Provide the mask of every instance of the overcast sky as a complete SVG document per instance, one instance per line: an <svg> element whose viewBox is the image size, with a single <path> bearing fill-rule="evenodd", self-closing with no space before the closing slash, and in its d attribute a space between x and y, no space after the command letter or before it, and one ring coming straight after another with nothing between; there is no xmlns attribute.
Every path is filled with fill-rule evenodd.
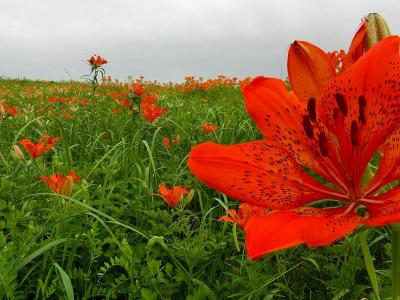
<svg viewBox="0 0 400 300"><path fill-rule="evenodd" d="M69 75L76 80L88 72L88 66L83 62L96 52L111 62L106 67L106 73L125 82L129 75L136 77L143 75L147 79L163 81L182 81L185 76L192 75L210 78L221 74L240 77L262 75L284 77L286 73L286 54L288 46L293 40L307 40L326 50L347 49L352 37L362 18L370 12L377 12L384 16L395 34L400 33L400 0L341 0L333 1L311 0L253 0L90 0L0 0L0 74L9 77L24 77L33 79L56 80L69 79Z"/></svg>

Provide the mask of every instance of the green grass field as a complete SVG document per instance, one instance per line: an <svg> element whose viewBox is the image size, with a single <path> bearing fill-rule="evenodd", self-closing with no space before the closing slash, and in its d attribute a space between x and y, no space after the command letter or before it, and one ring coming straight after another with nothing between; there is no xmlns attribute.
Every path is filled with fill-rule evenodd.
<svg viewBox="0 0 400 300"><path fill-rule="evenodd" d="M159 96L159 105L169 111L151 124L135 111L131 112L115 101L128 97L128 85L112 83L101 84L92 98L90 85L76 82L53 82L1 79L0 84L0 101L18 109L15 115L7 113L0 115L0 299L258 299L374 299L360 244L356 233L328 247L314 249L302 246L268 255L257 261L249 261L244 250L244 237L240 228L217 220L229 208L236 208L239 203L205 186L190 173L187 166L187 157L192 146L205 141L231 144L263 138L245 111L242 95L238 86L216 85L208 89L194 88L184 93L175 86L146 86ZM390 296L390 248L389 229L376 228L365 231L378 275L382 298ZM37 142L42 134L61 137L60 141L36 160L31 159L23 148L24 158L18 160L12 153L13 146L26 137ZM55 195L39 177L59 173L66 174L72 169L82 180L74 185L73 193L69 196ZM186 186L190 192L176 208L169 206L157 195L159 184ZM173 138L180 135L180 143L167 149L162 142L163 137ZM205 122L219 125L216 132L207 134L200 128ZM52 97L60 97L69 101L47 101Z"/></svg>

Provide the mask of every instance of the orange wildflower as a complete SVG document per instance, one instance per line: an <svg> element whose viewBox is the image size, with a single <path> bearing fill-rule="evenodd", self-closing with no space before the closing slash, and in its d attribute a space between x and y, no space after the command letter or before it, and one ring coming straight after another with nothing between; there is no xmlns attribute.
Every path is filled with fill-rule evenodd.
<svg viewBox="0 0 400 300"><path fill-rule="evenodd" d="M109 137L109 133L105 132L104 134L103 132L102 139L105 140L109 140L110 136Z"/></svg>
<svg viewBox="0 0 400 300"><path fill-rule="evenodd" d="M246 109L266 139L227 146L208 142L196 146L190 152L188 163L191 172L209 186L239 201L273 210L264 216L251 216L244 227L247 253L252 260L269 253L303 244L313 247L326 246L348 235L361 225L372 227L400 222L400 185L388 190L388 183L398 183L400 172L398 166L400 162L400 116L398 110L400 103L400 55L400 36L391 36L384 39L371 48L347 70L336 75L333 68L328 68L322 56L318 57L308 66L296 58L297 62L292 66L289 60L289 79L294 91L288 91L284 81L279 79L259 77L243 88ZM378 169L368 181L364 176L369 162L378 150L381 155ZM343 206L313 207L316 201L335 198ZM318 178L324 178L329 185L323 183L311 174L318 174ZM317 49L314 45L302 43L310 49Z"/></svg>
<svg viewBox="0 0 400 300"><path fill-rule="evenodd" d="M132 83L130 87L131 89L136 95L136 96L140 96L144 94L146 91L143 85L138 84L134 83L133 85Z"/></svg>
<svg viewBox="0 0 400 300"><path fill-rule="evenodd" d="M180 136L178 135L173 139L172 139L165 137L162 139L163 144L164 144L167 149L170 149L172 144L179 144L180 140Z"/></svg>
<svg viewBox="0 0 400 300"><path fill-rule="evenodd" d="M29 139L24 139L18 143L22 144L30 156L34 159L35 159L43 155L43 153L48 151L53 145L54 144L49 144L45 145L45 143L41 141L34 143Z"/></svg>
<svg viewBox="0 0 400 300"><path fill-rule="evenodd" d="M269 210L265 208L253 205L251 205L247 203L243 203L239 206L238 211L231 209L226 210L227 215L223 216L222 216L217 220L235 224L236 224L241 228L243 229L247 222L250 218L252 216L258 215L261 216L266 214L270 211Z"/></svg>
<svg viewBox="0 0 400 300"><path fill-rule="evenodd" d="M73 118L73 115L69 114L62 114L62 118L65 119L69 119Z"/></svg>
<svg viewBox="0 0 400 300"><path fill-rule="evenodd" d="M142 101L140 105L141 109L140 113L147 121L152 122L164 114L168 110L165 108L161 108L156 106L155 104L149 103Z"/></svg>
<svg viewBox="0 0 400 300"><path fill-rule="evenodd" d="M209 133L213 133L214 132L218 129L218 126L213 124L208 123L204 123L206 124L201 125L201 127L205 132L209 134Z"/></svg>
<svg viewBox="0 0 400 300"><path fill-rule="evenodd" d="M148 95L148 96L143 97L141 103L141 104L145 105L152 104L156 104L157 102L157 101L156 97L152 95Z"/></svg>
<svg viewBox="0 0 400 300"><path fill-rule="evenodd" d="M108 61L102 57L96 54L95 54L88 60L86 61L88 61L90 65L95 66L100 66L108 63Z"/></svg>
<svg viewBox="0 0 400 300"><path fill-rule="evenodd" d="M59 141L60 141L61 137L59 136L48 136L44 134L41 134L41 139L47 143L48 144L54 144Z"/></svg>
<svg viewBox="0 0 400 300"><path fill-rule="evenodd" d="M161 194L153 194L154 196L158 196L162 198L167 204L173 207L176 207L178 203L182 200L182 196L188 194L188 192L186 188L181 186L174 186L170 189L168 189L165 185L161 184L159 186L159 193Z"/></svg>
<svg viewBox="0 0 400 300"><path fill-rule="evenodd" d="M49 177L49 178L45 176L40 176L39 178L46 183L53 192L59 194L67 196L71 194L72 192L73 183L75 182L79 182L80 178L75 176L75 175L74 171L70 171L69 175L58 174L54 174Z"/></svg>

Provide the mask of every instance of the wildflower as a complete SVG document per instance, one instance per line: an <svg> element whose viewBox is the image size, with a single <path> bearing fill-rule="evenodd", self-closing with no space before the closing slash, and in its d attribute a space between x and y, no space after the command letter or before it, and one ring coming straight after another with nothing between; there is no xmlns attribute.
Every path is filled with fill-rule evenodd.
<svg viewBox="0 0 400 300"><path fill-rule="evenodd" d="M173 139L172 139L165 137L162 139L162 141L164 145L167 149L170 149L171 148L171 144L179 144L180 140L180 136L178 135Z"/></svg>
<svg viewBox="0 0 400 300"><path fill-rule="evenodd" d="M86 61L88 61L90 65L95 66L100 66L108 63L108 61L102 57L96 54L94 54L94 56L93 54L89 60Z"/></svg>
<svg viewBox="0 0 400 300"><path fill-rule="evenodd" d="M114 107L112 108L112 112L115 116L117 114L121 114L122 113L122 109L119 107Z"/></svg>
<svg viewBox="0 0 400 300"><path fill-rule="evenodd" d="M218 128L218 126L213 124L207 123L203 124L202 123L201 127L205 132L209 134L210 133L211 133L215 132Z"/></svg>
<svg viewBox="0 0 400 300"><path fill-rule="evenodd" d="M268 253L302 244L314 247L328 245L352 232L361 224L368 226L380 226L400 221L400 185L388 191L381 188L400 179L399 165L400 161L400 116L399 112L400 100L400 59L399 55L400 39L397 35L383 40L370 49L347 70L336 76L323 76L327 70L321 70L326 66L322 60L318 73L305 72L300 68L289 77L292 87L295 80L298 84L293 93L287 90L284 82L278 79L259 77L243 88L247 110L266 139L252 142L228 146L207 142L194 147L189 156L188 164L192 173L209 186L245 203L272 209L271 213L261 216L251 216L244 227L247 253L252 260ZM372 156L378 151L382 154L377 172L367 181L363 175ZM314 202L325 199L335 199L340 206L321 208L308 206ZM331 184L325 185L318 178L323 178Z"/></svg>
<svg viewBox="0 0 400 300"><path fill-rule="evenodd" d="M6 115L13 116L17 116L19 113L18 107L14 106L10 106L7 101L2 101L4 102L0 103L0 115Z"/></svg>
<svg viewBox="0 0 400 300"><path fill-rule="evenodd" d="M131 90L135 93L135 95L139 97L145 93L146 91L143 85L134 83L130 85Z"/></svg>
<svg viewBox="0 0 400 300"><path fill-rule="evenodd" d="M155 96L151 95L146 95L148 96L143 97L141 103L142 104L144 105L155 104L157 103L157 100Z"/></svg>
<svg viewBox="0 0 400 300"><path fill-rule="evenodd" d="M323 50L312 44L304 41L296 41L290 46L288 56L288 74L292 88L300 98L304 90L308 90L310 94L314 92L310 89L310 84L306 81L301 82L295 79L301 77L297 75L301 72L305 75L302 77L315 83L315 89L321 92L322 86L322 82L325 82L349 68L359 59L375 44L379 41L390 35L390 31L386 22L380 15L373 13L363 19L351 42L347 53L343 50L326 53ZM304 85L304 83L308 85L305 89Z"/></svg>
<svg viewBox="0 0 400 300"><path fill-rule="evenodd" d="M242 203L239 207L237 213L234 209L230 209L226 210L227 215L223 216L222 216L217 220L235 224L237 224L240 228L244 228L244 227L251 216L256 215L263 215L269 213L267 212L269 211L262 207L251 205L247 203Z"/></svg>
<svg viewBox="0 0 400 300"><path fill-rule="evenodd" d="M69 114L62 114L61 118L62 117L64 119L69 119L73 118L73 115Z"/></svg>
<svg viewBox="0 0 400 300"><path fill-rule="evenodd" d="M154 196L158 196L162 198L167 204L173 207L176 207L178 203L182 200L182 196L188 194L188 192L186 188L181 186L174 186L170 189L168 189L165 185L161 184L159 186L159 193L161 194L153 194Z"/></svg>
<svg viewBox="0 0 400 300"><path fill-rule="evenodd" d="M140 113L147 121L152 122L164 114L168 110L165 108L161 108L156 106L155 104L149 103L142 101L140 105L141 111L140 109Z"/></svg>
<svg viewBox="0 0 400 300"><path fill-rule="evenodd" d="M61 140L61 137L59 136L48 136L44 134L41 134L41 139L47 143L48 145L51 144L53 145L57 142Z"/></svg>
<svg viewBox="0 0 400 300"><path fill-rule="evenodd" d="M40 176L39 178L46 183L51 190L55 193L63 195L68 196L72 193L73 183L75 182L79 182L80 178L75 176L75 175L74 171L70 171L69 175L58 174L54 174L49 177L49 178L45 176Z"/></svg>
<svg viewBox="0 0 400 300"><path fill-rule="evenodd" d="M105 140L109 140L110 136L109 137L109 133L106 132L102 134L102 139Z"/></svg>
<svg viewBox="0 0 400 300"><path fill-rule="evenodd" d="M18 143L24 146L25 149L28 153L33 159L37 159L39 157L43 155L43 153L48 151L52 148L53 144L45 144L44 142L40 141L36 143L34 143L29 139L24 139Z"/></svg>

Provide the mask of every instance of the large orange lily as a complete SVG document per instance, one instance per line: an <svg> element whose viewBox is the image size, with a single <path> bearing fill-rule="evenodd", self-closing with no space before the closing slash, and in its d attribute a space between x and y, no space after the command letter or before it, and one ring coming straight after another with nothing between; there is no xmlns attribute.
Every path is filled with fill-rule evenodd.
<svg viewBox="0 0 400 300"><path fill-rule="evenodd" d="M386 192L381 187L400 179L400 145L400 37L392 36L383 40L370 49L350 67L336 76L325 76L331 69L316 73L303 73L304 68L292 69L289 79L294 92L288 91L283 80L259 77L243 88L247 110L266 139L242 144L226 146L208 142L194 147L189 156L188 164L192 173L209 186L239 201L271 209L270 213L262 216L252 215L244 226L247 252L250 258L254 259L271 252L301 244L315 247L331 244L355 230L359 225L378 226L400 221L400 186ZM370 160L378 150L382 155L379 168L375 175L364 184L363 175ZM330 208L317 208L312 202L333 198L340 205ZM360 207L367 209L364 213L360 213Z"/></svg>

